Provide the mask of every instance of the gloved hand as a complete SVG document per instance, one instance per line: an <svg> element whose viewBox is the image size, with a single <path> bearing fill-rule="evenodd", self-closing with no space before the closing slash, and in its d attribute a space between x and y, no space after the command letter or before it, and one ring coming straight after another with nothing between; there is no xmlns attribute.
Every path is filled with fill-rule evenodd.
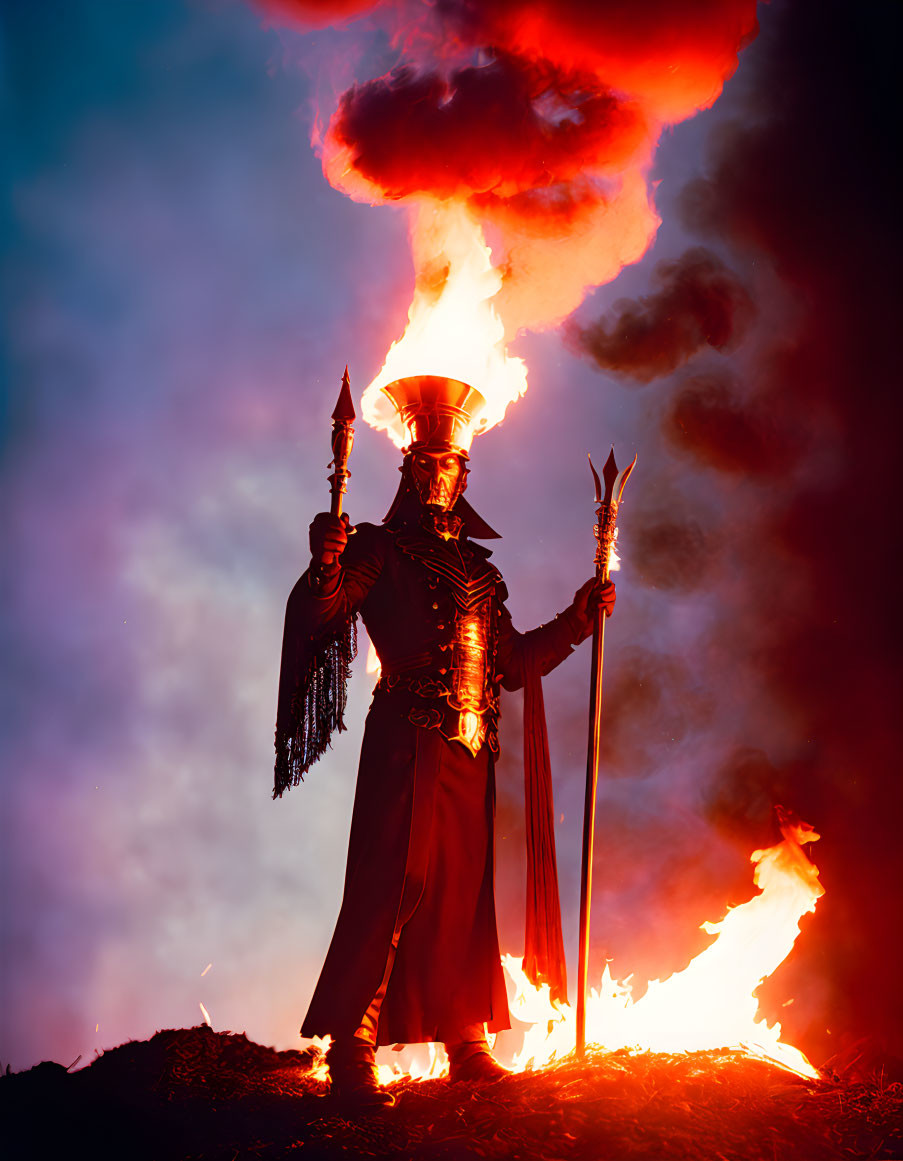
<svg viewBox="0 0 903 1161"><path fill-rule="evenodd" d="M606 616L611 616L616 600L615 584L610 580L603 582L600 578L592 577L577 590L572 604L567 611L570 621L580 629L576 644L582 641L592 633L597 609L601 606L604 610Z"/></svg>
<svg viewBox="0 0 903 1161"><path fill-rule="evenodd" d="M349 517L345 514L339 517L327 512L323 512L316 515L310 526L309 533L312 564L315 568L334 564L345 549L348 538Z"/></svg>

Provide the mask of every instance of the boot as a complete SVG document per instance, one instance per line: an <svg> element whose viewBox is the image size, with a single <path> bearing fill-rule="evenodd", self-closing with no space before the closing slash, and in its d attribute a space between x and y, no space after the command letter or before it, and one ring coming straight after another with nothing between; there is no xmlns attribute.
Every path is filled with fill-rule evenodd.
<svg viewBox="0 0 903 1161"><path fill-rule="evenodd" d="M453 1083L491 1083L510 1075L509 1071L497 1062L490 1051L485 1032L481 1031L477 1038L464 1040L446 1045L450 1067L449 1079Z"/></svg>
<svg viewBox="0 0 903 1161"><path fill-rule="evenodd" d="M379 1084L374 1046L354 1036L334 1041L327 1052L327 1060L330 1072L332 1097L357 1109L376 1109L392 1107L395 1103L395 1096Z"/></svg>

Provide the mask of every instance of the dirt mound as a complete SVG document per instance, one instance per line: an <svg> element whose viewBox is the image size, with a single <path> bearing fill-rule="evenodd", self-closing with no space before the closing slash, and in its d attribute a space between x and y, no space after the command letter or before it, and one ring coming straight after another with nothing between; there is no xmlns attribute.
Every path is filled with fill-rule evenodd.
<svg viewBox="0 0 903 1161"><path fill-rule="evenodd" d="M240 1157L272 1161L278 1158L523 1158L532 1161L617 1161L689 1159L696 1161L830 1161L903 1157L903 1085L885 1078L805 1080L768 1064L733 1053L643 1054L590 1052L582 1064L571 1057L540 1072L519 1074L484 1087L452 1086L445 1080L396 1083L397 1106L365 1117L333 1101L317 1072L318 1052L277 1052L235 1035L203 1027L158 1032L150 1041L125 1043L76 1073L50 1062L1 1079L3 1126L0 1146L11 1161L84 1155L141 1161L234 1161Z"/></svg>

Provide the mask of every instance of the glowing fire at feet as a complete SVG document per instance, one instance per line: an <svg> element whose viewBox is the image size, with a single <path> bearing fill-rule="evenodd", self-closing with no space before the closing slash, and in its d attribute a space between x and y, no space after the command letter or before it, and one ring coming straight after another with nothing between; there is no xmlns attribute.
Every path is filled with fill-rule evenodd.
<svg viewBox="0 0 903 1161"><path fill-rule="evenodd" d="M598 992L595 988L587 1002L587 1040L612 1051L623 1048L671 1053L730 1048L761 1057L807 1077L818 1078L818 1073L800 1050L781 1042L781 1024L768 1025L759 1015L755 990L787 957L799 933L800 918L812 911L823 892L817 869L800 847L820 838L808 825L787 820L779 811L783 841L776 846L753 852L754 881L761 893L730 911L720 922L701 925L717 939L682 971L663 981L651 981L646 994L634 1003L630 985L613 980L606 965ZM514 1064L515 1071L541 1067L573 1050L576 1038L575 1015L571 1007L552 1005L547 985L537 989L527 981L518 958L503 955L503 965L518 989L510 1008L517 1019L532 1025Z"/></svg>
<svg viewBox="0 0 903 1161"><path fill-rule="evenodd" d="M671 1053L728 1049L765 1059L799 1075L815 1079L820 1075L800 1050L781 1041L781 1024L769 1025L759 1016L755 990L786 958L798 937L802 917L813 910L823 891L816 868L801 847L820 838L807 824L790 820L777 808L784 841L768 849L753 852L754 882L761 891L746 903L729 910L721 921L701 925L717 939L682 971L663 981L651 981L645 995L634 1003L629 983L613 980L606 965L598 990L593 989L587 1005L587 1041L610 1051L622 1049ZM576 1041L575 1012L568 1006L551 1004L548 986L537 988L526 980L520 959L506 954L501 960L517 991L509 1006L517 1021L530 1025L521 1050L508 1065L515 1072L539 1069L572 1052ZM442 1045L411 1045L395 1055L393 1063L379 1065L379 1083L438 1078L448 1074L448 1060ZM321 1056L317 1078L327 1080L326 1064ZM328 1038L316 1045L325 1051Z"/></svg>

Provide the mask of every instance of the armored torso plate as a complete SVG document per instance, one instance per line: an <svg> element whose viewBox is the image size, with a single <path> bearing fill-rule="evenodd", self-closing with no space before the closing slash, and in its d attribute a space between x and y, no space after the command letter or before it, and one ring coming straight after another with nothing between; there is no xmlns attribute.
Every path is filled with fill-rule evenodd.
<svg viewBox="0 0 903 1161"><path fill-rule="evenodd" d="M427 665L408 671L382 673L379 686L387 690L403 688L413 695L409 718L416 725L438 729L451 741L459 741L475 755L484 744L497 753L498 687L494 678L497 632L499 573L473 545L420 532L405 532L395 535L396 547L423 567L429 587L437 596L431 607L436 613L440 642L436 654Z"/></svg>

